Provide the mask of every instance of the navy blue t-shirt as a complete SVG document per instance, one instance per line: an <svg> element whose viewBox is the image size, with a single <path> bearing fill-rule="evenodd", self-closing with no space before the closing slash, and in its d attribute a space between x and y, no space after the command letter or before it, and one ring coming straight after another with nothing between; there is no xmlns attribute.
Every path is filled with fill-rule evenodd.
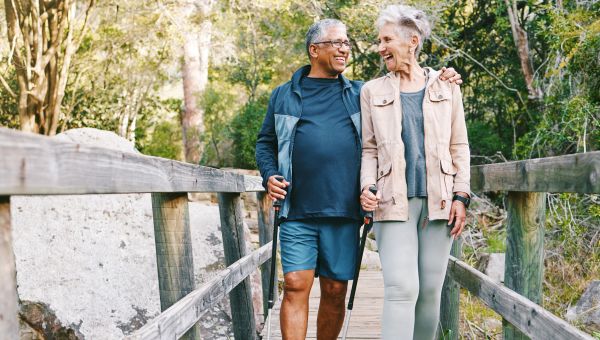
<svg viewBox="0 0 600 340"><path fill-rule="evenodd" d="M302 106L302 114L297 126L292 156L292 178L291 205L287 220L294 220L318 217L343 217L360 220L359 194L360 158L359 138L342 100L342 85L338 79L306 78L301 82Z"/></svg>

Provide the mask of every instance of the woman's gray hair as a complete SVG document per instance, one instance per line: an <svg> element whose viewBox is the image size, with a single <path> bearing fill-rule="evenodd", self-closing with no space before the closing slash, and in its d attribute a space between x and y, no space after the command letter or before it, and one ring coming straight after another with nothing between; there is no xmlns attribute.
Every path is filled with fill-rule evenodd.
<svg viewBox="0 0 600 340"><path fill-rule="evenodd" d="M401 5L390 5L381 11L376 22L377 29L380 30L387 24L392 24L396 26L396 32L409 39L414 35L419 36L419 42L414 55L417 56L422 48L424 40L429 38L431 31L431 25L424 11L409 6Z"/></svg>
<svg viewBox="0 0 600 340"><path fill-rule="evenodd" d="M310 60L310 54L309 49L310 45L320 41L323 39L323 36L328 28L338 26L343 27L346 31L346 25L339 20L335 19L324 19L318 21L311 25L306 34L306 51Z"/></svg>

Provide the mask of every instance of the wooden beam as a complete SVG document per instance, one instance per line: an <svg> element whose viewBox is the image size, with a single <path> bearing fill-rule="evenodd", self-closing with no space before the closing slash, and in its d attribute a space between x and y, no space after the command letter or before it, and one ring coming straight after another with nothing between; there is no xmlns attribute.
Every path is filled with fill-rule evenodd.
<svg viewBox="0 0 600 340"><path fill-rule="evenodd" d="M241 198L239 193L219 193L219 207L225 259L226 264L230 265L236 262L247 254L247 247L244 234L242 206ZM232 314L232 319L234 334L236 340L251 340L257 337L255 318L252 300L252 295L250 279L246 277L230 294L230 303Z"/></svg>
<svg viewBox="0 0 600 340"><path fill-rule="evenodd" d="M273 201L266 192L257 192L257 199L259 239L259 244L262 246L270 243L273 239L273 232L274 212L272 208ZM265 318L268 312L268 298L270 274L270 268L272 259L270 259L261 266L261 278L263 297L263 311ZM277 277L275 277L274 291L274 296L278 296L277 287Z"/></svg>
<svg viewBox="0 0 600 340"><path fill-rule="evenodd" d="M492 164L471 167L471 190L475 192L488 191L548 192L600 193L600 151L521 161Z"/></svg>
<svg viewBox="0 0 600 340"><path fill-rule="evenodd" d="M271 251L271 244L269 243L233 264L221 272L215 277L198 289L187 295L178 302L166 310L129 336L124 338L130 340L136 339L153 340L170 340L178 338L197 322L206 311L215 305L236 286L245 279L270 257Z"/></svg>
<svg viewBox="0 0 600 340"><path fill-rule="evenodd" d="M245 191L248 192L258 192L265 191L264 187L262 185L262 177L256 176L245 175L244 177Z"/></svg>
<svg viewBox="0 0 600 340"><path fill-rule="evenodd" d="M161 307L163 312L194 290L194 274L192 248L187 194L175 193L166 194L156 193L152 195L152 202L155 238ZM189 330L182 338L191 340L200 339L200 329L198 325Z"/></svg>
<svg viewBox="0 0 600 340"><path fill-rule="evenodd" d="M437 336L436 339L458 340L460 332L459 327L459 321L460 317L459 313L460 297L460 285L447 274L444 281L442 290L440 314L440 319L442 336ZM462 238L453 241L451 251L451 255L461 260L462 254Z"/></svg>
<svg viewBox="0 0 600 340"><path fill-rule="evenodd" d="M493 281L487 276L459 260L451 256L448 265L448 274L461 285L483 301L489 307L495 311L529 337L542 340L549 339L590 340L594 339L590 336L556 316L535 303L504 286Z"/></svg>
<svg viewBox="0 0 600 340"><path fill-rule="evenodd" d="M12 240L10 206L10 196L0 196L0 334L7 339L19 339L18 305L18 301L16 280L15 261L12 244Z"/></svg>
<svg viewBox="0 0 600 340"><path fill-rule="evenodd" d="M0 127L0 195L73 194L149 193L158 192L243 192L245 188L244 179L242 175L211 168L160 158L60 141L47 137L19 132Z"/></svg>
<svg viewBox="0 0 600 340"><path fill-rule="evenodd" d="M542 300L543 265L545 210L546 193L535 193L509 192L507 200L507 244L504 282L507 287L534 302L540 304ZM517 339L529 339L504 320L504 339L510 340Z"/></svg>

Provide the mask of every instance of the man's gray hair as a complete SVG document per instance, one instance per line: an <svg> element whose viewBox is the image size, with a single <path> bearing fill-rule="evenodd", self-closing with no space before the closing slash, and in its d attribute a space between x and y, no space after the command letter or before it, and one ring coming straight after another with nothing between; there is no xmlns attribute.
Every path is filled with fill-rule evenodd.
<svg viewBox="0 0 600 340"><path fill-rule="evenodd" d="M346 25L339 20L335 19L324 19L318 21L311 25L306 34L306 51L310 60L310 54L309 49L310 45L322 40L325 33L328 28L332 27L341 26L346 30Z"/></svg>
<svg viewBox="0 0 600 340"><path fill-rule="evenodd" d="M431 25L424 11L409 6L401 5L390 5L381 11L376 22L377 29L380 30L387 24L392 24L396 26L396 32L408 39L415 35L419 37L419 42L414 55L417 56L422 48L424 40L429 38L431 31Z"/></svg>

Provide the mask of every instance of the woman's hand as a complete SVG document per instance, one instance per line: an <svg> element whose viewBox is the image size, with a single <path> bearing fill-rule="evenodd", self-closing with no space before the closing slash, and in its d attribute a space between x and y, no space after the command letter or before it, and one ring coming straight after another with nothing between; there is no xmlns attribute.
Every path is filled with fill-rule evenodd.
<svg viewBox="0 0 600 340"><path fill-rule="evenodd" d="M438 77L442 80L447 80L451 83L455 83L460 86L463 82L461 78L461 75L454 70L454 68L450 67L451 68L442 67L440 76Z"/></svg>
<svg viewBox="0 0 600 340"><path fill-rule="evenodd" d="M269 177L267 184L268 193L273 201L286 199L284 198L287 193L285 189L290 183L285 180L282 176L278 175L274 175ZM277 178L283 179L280 182Z"/></svg>
<svg viewBox="0 0 600 340"><path fill-rule="evenodd" d="M360 201L362 209L365 211L374 211L375 209L378 205L378 198L367 188L365 188L362 192L360 197Z"/></svg>
<svg viewBox="0 0 600 340"><path fill-rule="evenodd" d="M452 202L449 220L447 225L452 225L454 222L454 226L451 231L450 234L454 239L458 238L462 232L466 223L466 209L465 205L461 202L457 200ZM468 197L465 193L463 196ZM462 194L461 192L456 194Z"/></svg>

